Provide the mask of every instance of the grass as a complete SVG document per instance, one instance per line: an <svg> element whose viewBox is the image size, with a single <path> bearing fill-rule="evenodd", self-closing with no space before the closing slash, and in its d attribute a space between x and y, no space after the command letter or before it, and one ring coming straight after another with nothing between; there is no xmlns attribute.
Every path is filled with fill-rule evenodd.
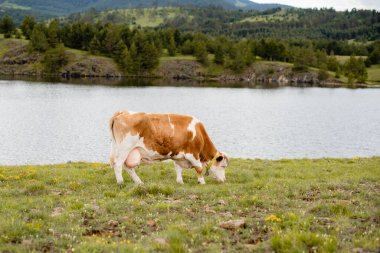
<svg viewBox="0 0 380 253"><path fill-rule="evenodd" d="M192 55L184 55L178 54L175 56L167 56L167 55L160 57L160 63L162 63L173 60L194 60L195 62L196 58Z"/></svg>
<svg viewBox="0 0 380 253"><path fill-rule="evenodd" d="M16 46L22 45L23 46L27 44L28 42L27 40L23 39L5 38L4 39L4 34L0 34L0 58L11 49L15 47Z"/></svg>
<svg viewBox="0 0 380 253"><path fill-rule="evenodd" d="M198 185L195 171L184 170L184 185L175 184L175 172L172 163L161 163L140 167L137 172L146 184L135 187L125 172L125 185L121 189L117 186L112 168L104 164L94 163L79 163L39 166L0 166L0 251L23 252L31 251L120 252L263 252L375 252L379 250L380 224L380 157L371 158L299 160L253 160L233 159L226 172L227 182L222 185L207 177L205 185ZM245 227L229 230L219 227L222 221L244 219Z"/></svg>
<svg viewBox="0 0 380 253"><path fill-rule="evenodd" d="M341 55L336 55L336 57L338 61L340 64L344 64L347 60L348 61L351 56ZM365 59L366 61L367 56L354 56L357 58L362 57L364 61Z"/></svg>
<svg viewBox="0 0 380 253"><path fill-rule="evenodd" d="M367 68L368 76L368 82L374 84L380 84L380 64L376 65L373 65L369 68Z"/></svg>
<svg viewBox="0 0 380 253"><path fill-rule="evenodd" d="M174 7L159 7L157 8L150 8L128 9L123 9L111 10L105 11L100 13L99 17L97 17L97 21L104 21L111 20L118 23L128 23L132 24L136 26L147 27L156 27L164 23L164 21L168 19L172 19L181 14L180 8Z"/></svg>
<svg viewBox="0 0 380 253"><path fill-rule="evenodd" d="M273 14L263 15L261 14L246 18L238 22L269 22L267 23L274 22L280 22L278 21L285 22L298 21L298 16L297 14L288 12L286 9L283 9Z"/></svg>

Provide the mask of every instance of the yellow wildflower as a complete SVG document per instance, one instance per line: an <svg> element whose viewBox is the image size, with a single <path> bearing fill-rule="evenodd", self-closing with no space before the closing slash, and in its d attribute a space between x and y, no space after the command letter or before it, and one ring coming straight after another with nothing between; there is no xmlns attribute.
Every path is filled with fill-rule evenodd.
<svg viewBox="0 0 380 253"><path fill-rule="evenodd" d="M266 219L265 217L265 221L269 221L276 222L281 221L281 219L275 215L272 215L268 216Z"/></svg>

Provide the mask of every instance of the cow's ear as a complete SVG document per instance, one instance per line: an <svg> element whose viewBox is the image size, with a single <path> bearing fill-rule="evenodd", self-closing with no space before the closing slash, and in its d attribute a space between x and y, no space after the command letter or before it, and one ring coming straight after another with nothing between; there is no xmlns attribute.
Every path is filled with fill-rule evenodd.
<svg viewBox="0 0 380 253"><path fill-rule="evenodd" d="M221 162L223 160L223 156L218 156L216 159L217 162Z"/></svg>

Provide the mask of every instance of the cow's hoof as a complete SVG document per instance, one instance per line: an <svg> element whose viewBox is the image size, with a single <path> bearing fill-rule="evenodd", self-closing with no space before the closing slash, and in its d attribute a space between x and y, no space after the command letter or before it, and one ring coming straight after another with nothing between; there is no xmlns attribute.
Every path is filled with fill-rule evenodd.
<svg viewBox="0 0 380 253"><path fill-rule="evenodd" d="M183 184L185 183L181 180L177 180L177 183L179 184Z"/></svg>
<svg viewBox="0 0 380 253"><path fill-rule="evenodd" d="M204 178L199 178L198 181L198 183L204 185L205 183L205 182Z"/></svg>
<svg viewBox="0 0 380 253"><path fill-rule="evenodd" d="M122 183L118 183L118 186L121 190L124 186L124 184Z"/></svg>
<svg viewBox="0 0 380 253"><path fill-rule="evenodd" d="M135 182L135 185L139 186L137 185L141 185L145 184L141 181L137 181L139 182Z"/></svg>

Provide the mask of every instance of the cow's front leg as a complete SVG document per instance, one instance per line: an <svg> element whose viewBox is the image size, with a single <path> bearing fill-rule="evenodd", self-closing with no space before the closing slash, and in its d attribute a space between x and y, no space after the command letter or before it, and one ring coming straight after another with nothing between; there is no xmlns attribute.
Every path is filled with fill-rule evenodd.
<svg viewBox="0 0 380 253"><path fill-rule="evenodd" d="M203 173L202 167L197 167L199 166L195 167L194 167L198 175L198 183L201 184L205 184L205 180L203 176L203 175L202 171Z"/></svg>
<svg viewBox="0 0 380 253"><path fill-rule="evenodd" d="M177 183L182 184L184 184L182 176L182 170L183 170L181 166L175 163L176 175L176 179Z"/></svg>

